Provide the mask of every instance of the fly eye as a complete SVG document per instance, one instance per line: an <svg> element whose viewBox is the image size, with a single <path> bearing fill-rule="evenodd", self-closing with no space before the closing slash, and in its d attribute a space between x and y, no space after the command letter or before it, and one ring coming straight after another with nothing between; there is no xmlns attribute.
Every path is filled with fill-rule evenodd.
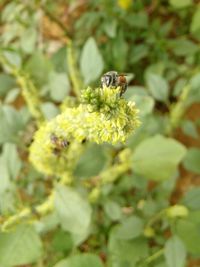
<svg viewBox="0 0 200 267"><path fill-rule="evenodd" d="M110 86L111 81L111 77L109 76L105 76L105 80L106 86Z"/></svg>

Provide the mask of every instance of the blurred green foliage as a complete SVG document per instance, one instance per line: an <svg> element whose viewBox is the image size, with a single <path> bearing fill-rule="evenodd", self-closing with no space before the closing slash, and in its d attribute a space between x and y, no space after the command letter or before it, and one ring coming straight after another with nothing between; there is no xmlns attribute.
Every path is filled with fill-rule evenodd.
<svg viewBox="0 0 200 267"><path fill-rule="evenodd" d="M179 267L200 266L200 189L194 186L199 186L200 164L199 119L200 81L200 4L194 0L117 0L48 0L18 1L0 0L1 19L0 24L0 163L0 222L2 226L12 214L15 222L8 231L0 233L0 266L67 267ZM49 120L58 114L66 107L76 107L80 100L80 90L87 86L98 87L100 83L100 75L110 70L114 70L128 74L129 87L123 98L135 101L140 111L141 126L128 140L126 144L110 145L85 144L85 150L78 161L71 185L58 185L58 177L42 175L35 170L28 160L29 148L38 125L38 115L42 121ZM46 216L40 216L34 208L46 200L52 189L55 196L53 207ZM195 107L193 117L187 116L187 110ZM26 213L18 219L17 215L21 210ZM27 217L26 209L31 210L31 216ZM34 98L31 93L30 88L34 88ZM125 161L126 167L120 169ZM190 177L195 177L194 183Z"/></svg>

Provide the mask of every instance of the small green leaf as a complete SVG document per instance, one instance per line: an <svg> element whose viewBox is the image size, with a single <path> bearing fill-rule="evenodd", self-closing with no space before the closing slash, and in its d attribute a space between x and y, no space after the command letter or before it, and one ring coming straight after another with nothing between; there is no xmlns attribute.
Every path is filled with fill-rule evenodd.
<svg viewBox="0 0 200 267"><path fill-rule="evenodd" d="M19 111L16 111L13 107L5 105L3 106L0 105L0 123L1 127L0 136L0 143L10 142L14 142L18 141L18 135L20 131L24 129L25 125L22 119L22 117Z"/></svg>
<svg viewBox="0 0 200 267"><path fill-rule="evenodd" d="M146 12L145 11L142 11L138 12L134 12L130 13L130 15L126 17L126 20L128 24L134 28L139 29L144 29L148 27L148 16Z"/></svg>
<svg viewBox="0 0 200 267"><path fill-rule="evenodd" d="M56 189L55 200L55 207L59 217L62 228L67 231L74 234L81 235L87 234L88 231L90 226L91 220L91 208L89 204L86 199L85 199L76 191L71 188L59 185Z"/></svg>
<svg viewBox="0 0 200 267"><path fill-rule="evenodd" d="M3 54L11 65L15 65L13 66L20 68L22 63L21 55L18 52L10 50L6 50L8 51L3 52Z"/></svg>
<svg viewBox="0 0 200 267"><path fill-rule="evenodd" d="M38 235L35 231L33 227L29 225L19 225L14 231L7 233L1 233L0 236L0 265L5 266L15 266L29 264L35 262L41 257L42 251L42 244L40 239Z"/></svg>
<svg viewBox="0 0 200 267"><path fill-rule="evenodd" d="M145 258L148 256L148 246L147 241L143 238L136 238L131 240L127 240L119 239L117 232L118 227L114 227L111 231L110 233L108 245L109 255L109 261L112 267L113 266L135 266L136 262Z"/></svg>
<svg viewBox="0 0 200 267"><path fill-rule="evenodd" d="M122 215L122 212L120 207L116 202L109 200L111 201L106 202L104 206L105 212L108 217L112 220L115 221L120 219Z"/></svg>
<svg viewBox="0 0 200 267"><path fill-rule="evenodd" d="M17 148L15 144L6 143L3 147L3 152L2 157L4 161L6 166L7 166L9 173L11 179L16 179L19 174L22 164L20 158L18 154Z"/></svg>
<svg viewBox="0 0 200 267"><path fill-rule="evenodd" d="M191 88L192 92L199 91L200 83L200 74L198 73L193 76L192 77L190 81Z"/></svg>
<svg viewBox="0 0 200 267"><path fill-rule="evenodd" d="M75 175L79 177L89 177L97 175L102 169L105 165L106 157L103 149L104 148L95 144L90 144L85 151L81 156L79 160L75 169Z"/></svg>
<svg viewBox="0 0 200 267"><path fill-rule="evenodd" d="M18 96L19 96L20 92L19 88L14 88L8 92L5 98L4 102L7 104L9 104L15 101Z"/></svg>
<svg viewBox="0 0 200 267"><path fill-rule="evenodd" d="M184 133L185 134L194 138L198 138L199 136L197 129L193 121L187 120L183 120L181 126Z"/></svg>
<svg viewBox="0 0 200 267"><path fill-rule="evenodd" d="M65 45L64 47L62 47L53 54L51 58L51 62L53 63L54 67L54 68L56 72L67 73L67 52L66 54L67 50Z"/></svg>
<svg viewBox="0 0 200 267"><path fill-rule="evenodd" d="M47 83L49 75L52 70L53 67L51 62L50 61L45 55L40 52L34 52L36 53L32 54L25 67L27 72L29 72L31 76L34 80L37 86L40 87Z"/></svg>
<svg viewBox="0 0 200 267"><path fill-rule="evenodd" d="M183 8L189 6L193 4L192 0L169 0L170 3L173 7L178 8Z"/></svg>
<svg viewBox="0 0 200 267"><path fill-rule="evenodd" d="M161 262L163 263L156 264L155 267L168 267L165 262ZM147 265L147 267L148 267L148 266Z"/></svg>
<svg viewBox="0 0 200 267"><path fill-rule="evenodd" d="M41 105L41 109L46 119L49 120L55 117L55 116L59 114L59 110L56 105L50 102L46 102Z"/></svg>
<svg viewBox="0 0 200 267"><path fill-rule="evenodd" d="M94 81L99 77L103 70L104 65L103 60L103 59L97 46L96 42L94 38L90 37L86 42L83 48L81 55L80 64L81 72L83 76L85 84L89 84L90 82Z"/></svg>
<svg viewBox="0 0 200 267"><path fill-rule="evenodd" d="M124 70L127 64L127 59L129 47L127 42L124 36L124 34L123 32L119 32L116 37L113 43L112 42L112 47L111 49L113 57L112 64L114 69L116 69L121 72Z"/></svg>
<svg viewBox="0 0 200 267"><path fill-rule="evenodd" d="M149 49L147 45L143 44L139 44L139 45L133 47L131 57L130 59L133 64L138 62L142 59L148 56Z"/></svg>
<svg viewBox="0 0 200 267"><path fill-rule="evenodd" d="M184 267L186 262L186 252L185 247L181 240L176 236L173 236L166 242L164 250L164 254L167 264L168 267Z"/></svg>
<svg viewBox="0 0 200 267"><path fill-rule="evenodd" d="M51 72L49 76L49 83L50 91L50 95L52 99L52 100L60 102L64 100L64 98L68 95L70 88L70 84L67 76L65 73L61 73Z"/></svg>
<svg viewBox="0 0 200 267"><path fill-rule="evenodd" d="M68 252L73 248L73 244L71 235L67 232L66 232L61 229L59 229L55 234L53 238L52 245L52 246L54 250L59 252L63 252L67 253Z"/></svg>
<svg viewBox="0 0 200 267"><path fill-rule="evenodd" d="M116 37L117 27L117 21L115 20L111 20L113 21L107 21L104 25L104 30L107 35L111 38L115 38Z"/></svg>
<svg viewBox="0 0 200 267"><path fill-rule="evenodd" d="M130 99L135 102L137 107L138 108L140 112L139 114L140 116L144 116L152 112L155 103L153 98L150 96L134 95L136 96L134 96Z"/></svg>
<svg viewBox="0 0 200 267"><path fill-rule="evenodd" d="M103 267L103 265L100 259L96 255L89 253L83 253L85 254L75 255L74 255L65 260L63 260L55 265L54 267Z"/></svg>
<svg viewBox="0 0 200 267"><path fill-rule="evenodd" d="M34 50L37 38L37 32L35 28L30 28L25 31L21 37L20 43L21 47L22 48L24 52L29 54L33 52Z"/></svg>
<svg viewBox="0 0 200 267"><path fill-rule="evenodd" d="M176 226L176 233L181 239L189 252L194 254L195 255L199 255L200 251L200 242L196 242L194 241L200 240L200 234L199 227L200 225L190 221L190 220L189 216L187 220L185 219L178 220Z"/></svg>
<svg viewBox="0 0 200 267"><path fill-rule="evenodd" d="M141 235L143 231L144 224L142 220L142 219L136 216L132 216L128 218L123 220L120 226L119 224L117 228L116 226L116 233L115 233L117 238L120 239L124 239L126 240L133 239Z"/></svg>
<svg viewBox="0 0 200 267"><path fill-rule="evenodd" d="M2 73L1 75L0 73L0 96L4 96L3 97L15 86L15 82L14 78L7 74Z"/></svg>
<svg viewBox="0 0 200 267"><path fill-rule="evenodd" d="M191 189L187 192L186 193L182 200L182 203L188 207L189 209L194 210L200 210L200 188L194 188L192 189Z"/></svg>
<svg viewBox="0 0 200 267"><path fill-rule="evenodd" d="M185 158L183 164L186 169L195 173L200 174L200 149L196 148L190 148L187 153Z"/></svg>
<svg viewBox="0 0 200 267"><path fill-rule="evenodd" d="M186 56L193 55L197 52L199 51L199 46L192 41L189 40L184 38L179 38L181 39L177 39L170 42L170 46L173 51L175 55L180 56Z"/></svg>
<svg viewBox="0 0 200 267"><path fill-rule="evenodd" d="M156 135L156 136L146 139L137 146L133 154L132 159L132 166L134 171L139 174L144 176L145 178L160 181L171 178L170 177L174 174L179 163L180 163L186 152L185 148L182 144L177 141L173 139L164 137L160 135Z"/></svg>
<svg viewBox="0 0 200 267"><path fill-rule="evenodd" d="M191 33L195 33L199 31L200 29L200 6L198 6L198 7L195 11L194 16L193 14L192 21L190 27L190 31Z"/></svg>
<svg viewBox="0 0 200 267"><path fill-rule="evenodd" d="M148 88L155 99L160 101L165 102L168 100L168 93L169 95L168 88L168 84L166 80L159 75L157 74L156 74L151 73L147 74L147 80L146 78Z"/></svg>
<svg viewBox="0 0 200 267"><path fill-rule="evenodd" d="M6 164L5 165L5 160L2 155L1 157L0 155L0 169L1 177L0 190L0 194L1 194L7 191L11 188L11 184L9 171Z"/></svg>
<svg viewBox="0 0 200 267"><path fill-rule="evenodd" d="M15 212L15 205L16 201L15 194L15 186L14 188L12 181L11 183L11 179L8 166L7 165L4 155L0 156L0 173L1 177L0 190L0 200L1 198L0 205L0 213L3 214L7 214L10 212Z"/></svg>

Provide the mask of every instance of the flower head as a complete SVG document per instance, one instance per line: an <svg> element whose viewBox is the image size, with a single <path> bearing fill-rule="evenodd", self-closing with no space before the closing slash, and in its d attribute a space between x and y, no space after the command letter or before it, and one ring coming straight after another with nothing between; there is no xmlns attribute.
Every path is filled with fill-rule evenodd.
<svg viewBox="0 0 200 267"><path fill-rule="evenodd" d="M49 122L44 125L36 132L34 140L30 148L30 159L39 171L49 174L63 175L65 171L70 169L72 170L83 149L84 140L100 144L106 142L112 144L120 142L125 142L128 136L138 127L140 123L137 116L138 112L133 102L128 102L124 99L120 97L120 88L113 88L107 87L94 89L88 88L82 92L82 102L79 106L72 108L65 108L64 111Z"/></svg>

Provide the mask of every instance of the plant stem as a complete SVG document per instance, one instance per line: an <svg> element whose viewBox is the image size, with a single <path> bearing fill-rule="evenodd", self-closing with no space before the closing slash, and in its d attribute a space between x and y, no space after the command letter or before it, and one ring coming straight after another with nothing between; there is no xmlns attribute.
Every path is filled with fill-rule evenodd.
<svg viewBox="0 0 200 267"><path fill-rule="evenodd" d="M53 191L52 193L45 202L33 209L29 208L25 208L18 213L15 214L6 219L3 223L1 227L1 229L3 232L8 230L17 224L19 224L21 221L30 219L31 217L35 215L38 216L43 216L50 212L53 209L54 193Z"/></svg>
<svg viewBox="0 0 200 267"><path fill-rule="evenodd" d="M171 107L169 117L169 123L167 127L166 132L169 136L170 135L172 134L174 129L178 127L183 116L185 112L187 107L186 102L190 92L192 86L186 85L183 89L179 98L179 99L177 103Z"/></svg>
<svg viewBox="0 0 200 267"><path fill-rule="evenodd" d="M29 110L34 119L35 118L38 125L39 127L45 120L43 114L40 108L41 104L41 100L40 100L38 91L32 81L28 76L26 73L25 73L20 69L12 65L4 56L0 54L0 62L1 62L3 66L5 66L9 68L9 72L16 78L16 81L20 87L21 88L22 94L27 104Z"/></svg>
<svg viewBox="0 0 200 267"><path fill-rule="evenodd" d="M77 66L75 51L72 42L69 42L67 48L67 62L69 71L69 75L72 83L74 92L77 97L79 98L80 96L80 90L82 89L83 85L83 84L79 70Z"/></svg>
<svg viewBox="0 0 200 267"><path fill-rule="evenodd" d="M145 264L149 264L150 263L158 258L163 255L164 251L163 247L162 249L159 250L147 258L144 262Z"/></svg>

